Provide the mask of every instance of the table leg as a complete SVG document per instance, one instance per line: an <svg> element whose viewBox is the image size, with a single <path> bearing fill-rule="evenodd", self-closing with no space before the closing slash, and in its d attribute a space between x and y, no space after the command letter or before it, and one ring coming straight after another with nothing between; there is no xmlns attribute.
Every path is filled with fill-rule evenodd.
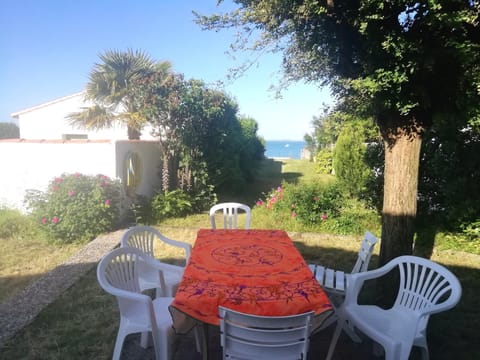
<svg viewBox="0 0 480 360"><path fill-rule="evenodd" d="M204 360L208 360L209 358L209 332L209 326L207 323L203 323L202 326L202 330L203 334L202 339L202 359Z"/></svg>

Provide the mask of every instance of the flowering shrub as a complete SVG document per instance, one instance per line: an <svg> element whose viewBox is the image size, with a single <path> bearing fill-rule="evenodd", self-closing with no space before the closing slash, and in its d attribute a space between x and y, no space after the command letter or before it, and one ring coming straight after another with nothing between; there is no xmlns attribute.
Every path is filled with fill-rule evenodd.
<svg viewBox="0 0 480 360"><path fill-rule="evenodd" d="M273 190L265 196L265 200L260 200L256 202L257 207L264 207L278 213L285 212L289 212L291 218L306 224L315 224L326 220L339 214L342 202L342 195L336 184L328 185L314 183L312 184L292 185L286 184Z"/></svg>
<svg viewBox="0 0 480 360"><path fill-rule="evenodd" d="M380 216L376 211L371 209L363 202L355 199L351 199L343 193L337 182L327 184L319 183L307 183L293 184L285 183L280 187L273 189L256 202L255 213L255 218L261 218L266 227L284 229L290 231L323 231L338 234L361 234L367 229L378 229L380 225Z"/></svg>
<svg viewBox="0 0 480 360"><path fill-rule="evenodd" d="M73 174L63 174L59 177L54 178L50 183L46 192L30 191L27 195L25 201L33 216L50 239L68 243L76 241L88 241L93 239L101 233L112 230L117 224L119 220L121 193L121 186L119 182L111 179L104 175L89 176L78 173Z"/></svg>
<svg viewBox="0 0 480 360"><path fill-rule="evenodd" d="M342 195L336 184L324 185L315 183L299 186L295 186L289 189L284 198L291 210L293 217L305 224L315 224L326 221L331 218L337 217L340 213L342 201Z"/></svg>

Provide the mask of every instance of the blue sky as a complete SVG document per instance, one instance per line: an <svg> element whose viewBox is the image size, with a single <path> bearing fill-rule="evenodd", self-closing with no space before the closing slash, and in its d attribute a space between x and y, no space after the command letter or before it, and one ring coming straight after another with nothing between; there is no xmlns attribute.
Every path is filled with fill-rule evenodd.
<svg viewBox="0 0 480 360"><path fill-rule="evenodd" d="M0 121L11 121L10 114L14 112L83 90L88 79L88 74L101 53L108 49L126 50L130 48L143 50L156 60L167 60L172 63L174 71L185 74L186 78L201 79L210 84L225 80L230 68L240 65L245 53L238 53L236 60L226 53L234 38L232 32L203 31L193 21L192 9L205 15L234 6L228 0L220 8L216 7L216 0L1 0L0 5L0 81ZM310 132L312 117L321 113L322 103L332 103L328 90L311 85L299 84L291 85L283 94L282 99L277 99L269 88L279 80L281 56L277 54L260 57L258 64L236 81L226 84L223 89L238 101L240 109L239 113L256 119L259 124L259 134L268 140L302 140L305 133Z"/></svg>

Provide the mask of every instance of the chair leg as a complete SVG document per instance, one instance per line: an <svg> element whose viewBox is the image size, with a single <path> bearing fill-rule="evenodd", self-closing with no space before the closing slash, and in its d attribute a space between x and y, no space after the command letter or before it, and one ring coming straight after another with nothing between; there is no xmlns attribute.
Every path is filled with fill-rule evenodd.
<svg viewBox="0 0 480 360"><path fill-rule="evenodd" d="M345 321L344 320L338 319L336 328L335 329L329 348L327 355L326 360L330 360L332 357L341 332L345 325Z"/></svg>
<svg viewBox="0 0 480 360"><path fill-rule="evenodd" d="M171 356L173 339L173 335L171 329L159 329L157 332L157 336L153 337L155 356L156 360L170 360Z"/></svg>
<svg viewBox="0 0 480 360"><path fill-rule="evenodd" d="M113 353L112 360L118 360L120 359L124 341L127 334L125 333L121 327L120 328L118 332Z"/></svg>
<svg viewBox="0 0 480 360"><path fill-rule="evenodd" d="M353 341L357 343L361 343L362 341L355 331L352 325L347 321L345 321L345 325L343 329L346 333L351 339Z"/></svg>
<svg viewBox="0 0 480 360"><path fill-rule="evenodd" d="M149 347L149 340L150 340L149 336L150 332L142 332L141 334L141 338L140 343L141 347L146 349L147 348Z"/></svg>
<svg viewBox="0 0 480 360"><path fill-rule="evenodd" d="M427 346L423 347L425 346L420 346L421 352L421 354L422 360L429 360L429 351Z"/></svg>
<svg viewBox="0 0 480 360"><path fill-rule="evenodd" d="M196 349L198 353L202 354L202 346L204 341L203 338L205 336L202 325L199 324L195 326L193 330L195 339Z"/></svg>

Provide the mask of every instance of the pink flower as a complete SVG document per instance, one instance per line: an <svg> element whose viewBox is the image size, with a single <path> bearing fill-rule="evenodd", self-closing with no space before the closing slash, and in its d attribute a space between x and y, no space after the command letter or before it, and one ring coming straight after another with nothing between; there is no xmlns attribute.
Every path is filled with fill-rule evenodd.
<svg viewBox="0 0 480 360"><path fill-rule="evenodd" d="M106 199L104 203L106 207L109 207L111 203L112 202L108 199Z"/></svg>
<svg viewBox="0 0 480 360"><path fill-rule="evenodd" d="M55 179L54 177L54 182L57 183L61 183L63 180L63 178L56 177Z"/></svg>
<svg viewBox="0 0 480 360"><path fill-rule="evenodd" d="M46 224L48 223L48 219L44 217L41 219L41 223L45 225Z"/></svg>
<svg viewBox="0 0 480 360"><path fill-rule="evenodd" d="M315 202L319 200L319 199L317 196L313 196L313 199Z"/></svg>
<svg viewBox="0 0 480 360"><path fill-rule="evenodd" d="M259 199L256 203L257 206L262 206L263 204L264 203L260 200Z"/></svg>
<svg viewBox="0 0 480 360"><path fill-rule="evenodd" d="M297 213L296 212L292 212L292 216L291 214L292 218L296 218L297 217Z"/></svg>
<svg viewBox="0 0 480 360"><path fill-rule="evenodd" d="M282 187L280 186L277 187L277 192L281 192L282 191Z"/></svg>
<svg viewBox="0 0 480 360"><path fill-rule="evenodd" d="M58 187L55 185L52 186L52 191L54 191L54 192L58 190Z"/></svg>
<svg viewBox="0 0 480 360"><path fill-rule="evenodd" d="M75 191L74 190L70 190L68 194L69 194L70 198L71 197L75 195Z"/></svg>
<svg viewBox="0 0 480 360"><path fill-rule="evenodd" d="M56 216L54 216L51 221L51 222L55 224L59 222L60 219Z"/></svg>
<svg viewBox="0 0 480 360"><path fill-rule="evenodd" d="M324 221L328 219L328 216L326 214L322 214L321 216L321 220Z"/></svg>
<svg viewBox="0 0 480 360"><path fill-rule="evenodd" d="M81 176L81 173L77 172L73 175L78 178Z"/></svg>

